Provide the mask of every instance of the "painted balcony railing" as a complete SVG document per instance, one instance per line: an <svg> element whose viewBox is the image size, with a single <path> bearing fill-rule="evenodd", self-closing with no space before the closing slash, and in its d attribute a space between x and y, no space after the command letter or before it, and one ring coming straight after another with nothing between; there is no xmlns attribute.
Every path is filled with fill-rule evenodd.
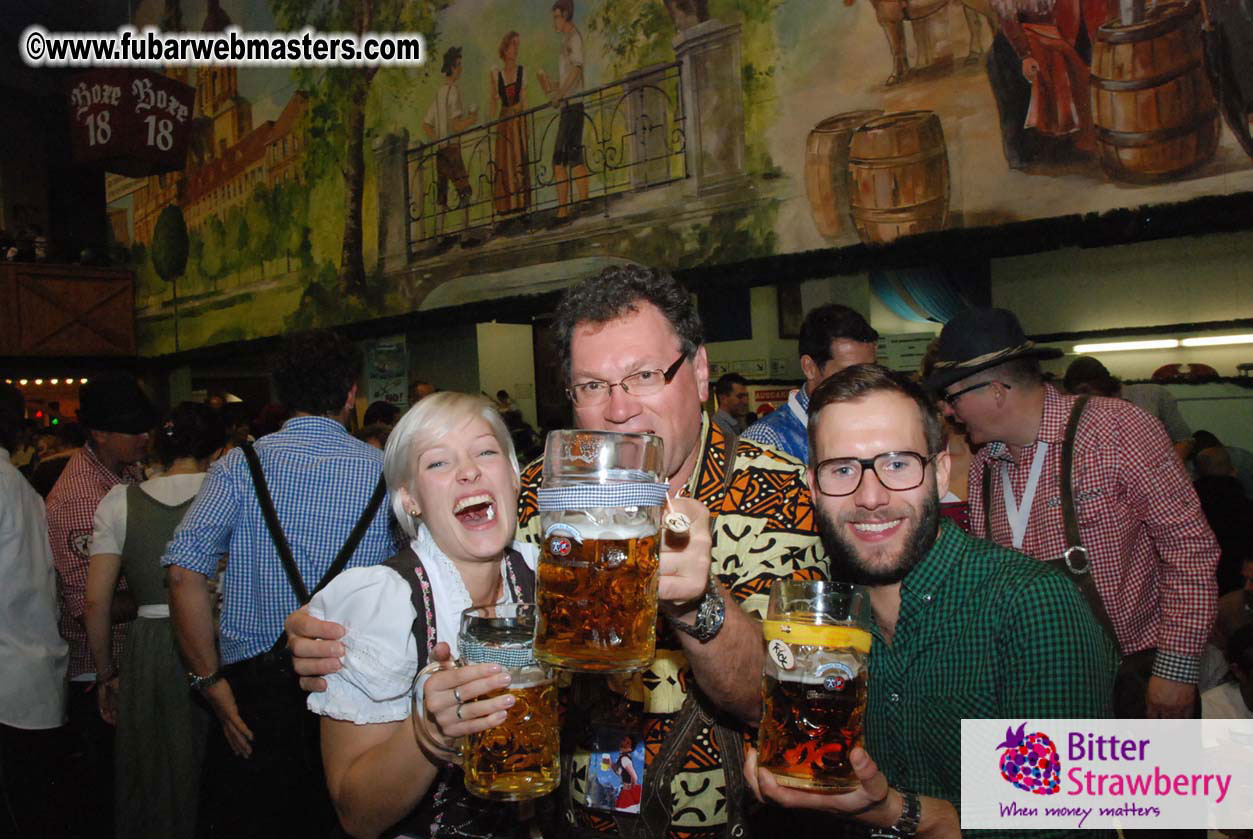
<svg viewBox="0 0 1253 839"><path fill-rule="evenodd" d="M558 109L548 101L409 149L406 153L409 252L413 257L461 242L463 246L480 243L490 235L520 234L582 214L610 214L610 196L651 188L687 177L685 121L679 62L649 67L611 83L569 96ZM533 77L527 81L531 102L543 93Z"/></svg>

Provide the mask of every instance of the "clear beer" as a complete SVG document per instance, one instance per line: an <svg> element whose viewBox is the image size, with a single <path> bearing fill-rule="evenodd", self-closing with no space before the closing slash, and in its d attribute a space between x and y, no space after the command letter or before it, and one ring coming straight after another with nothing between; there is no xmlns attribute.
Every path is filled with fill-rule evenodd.
<svg viewBox="0 0 1253 839"><path fill-rule="evenodd" d="M774 584L764 628L766 655L762 684L763 711L758 740L759 765L771 771L780 785L819 792L846 792L861 786L849 762L852 749L862 745L867 694L867 660L871 645L868 599L863 588L844 583L779 581Z"/></svg>
<svg viewBox="0 0 1253 839"><path fill-rule="evenodd" d="M539 660L558 668L587 672L628 672L645 667L655 657L660 517L667 489L662 474L662 442L653 435L587 431L552 431L546 445L543 487L539 493L540 515L544 533L537 570L536 597L538 611L534 653Z"/></svg>

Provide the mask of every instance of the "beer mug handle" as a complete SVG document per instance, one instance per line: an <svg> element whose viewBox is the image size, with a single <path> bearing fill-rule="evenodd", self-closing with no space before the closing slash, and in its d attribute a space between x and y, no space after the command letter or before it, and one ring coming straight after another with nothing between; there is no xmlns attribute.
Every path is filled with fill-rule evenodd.
<svg viewBox="0 0 1253 839"><path fill-rule="evenodd" d="M423 750L438 758L459 765L461 764L462 756L460 739L451 748L431 731L431 724L426 715L424 702L419 700L416 687L424 683L429 676L445 668L445 665L439 662L430 662L417 674L412 699L413 710L411 716L416 741ZM453 662L452 667L460 667L459 663Z"/></svg>

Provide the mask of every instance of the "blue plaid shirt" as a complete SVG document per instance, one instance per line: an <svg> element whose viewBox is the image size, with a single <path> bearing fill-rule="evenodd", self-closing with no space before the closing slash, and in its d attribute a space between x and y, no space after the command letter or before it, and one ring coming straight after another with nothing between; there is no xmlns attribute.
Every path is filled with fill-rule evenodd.
<svg viewBox="0 0 1253 839"><path fill-rule="evenodd" d="M223 580L224 603L220 623L220 653L223 666L269 651L282 631L285 618L300 605L265 525L243 450L234 450L210 467L206 480L166 549L162 565L177 565L211 578L223 553L230 554ZM372 496L382 471L382 453L350 436L342 425L326 417L303 416L289 420L280 431L261 438L254 444L284 533L304 582L311 591L327 570ZM392 556L396 547L389 529L389 504L385 500L347 565L351 567L375 565Z"/></svg>
<svg viewBox="0 0 1253 839"><path fill-rule="evenodd" d="M808 463L808 434L807 425L798 419L785 401L771 413L754 423L741 436L745 439L772 446L792 456L803 463ZM808 414L809 396L803 386L796 391L797 403Z"/></svg>

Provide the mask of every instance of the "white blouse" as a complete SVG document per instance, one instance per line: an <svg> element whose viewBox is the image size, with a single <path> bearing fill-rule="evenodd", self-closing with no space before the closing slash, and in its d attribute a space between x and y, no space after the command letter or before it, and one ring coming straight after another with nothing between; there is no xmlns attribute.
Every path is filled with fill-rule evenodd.
<svg viewBox="0 0 1253 839"><path fill-rule="evenodd" d="M327 690L310 694L306 706L316 714L361 724L402 721L410 715L412 695L420 692L416 680L419 667L419 648L411 629L416 616L409 583L391 568L381 565L344 570L309 602L311 616L339 623L347 630L341 640L345 648L341 670L326 677ZM448 643L455 659L461 612L472 604L455 566L436 544L424 524L410 546L421 560L431 587L431 599L435 607L437 641ZM515 541L513 545L530 568L535 569L538 547ZM512 601L512 594L504 579L506 560L500 562L505 603Z"/></svg>
<svg viewBox="0 0 1253 839"><path fill-rule="evenodd" d="M121 554L126 541L127 503L128 484L117 484L109 490L98 505L93 518L93 531L89 555L104 554ZM178 506L193 497L199 492L207 473L199 472L156 477L146 480L139 485L140 489L157 501L168 506Z"/></svg>

